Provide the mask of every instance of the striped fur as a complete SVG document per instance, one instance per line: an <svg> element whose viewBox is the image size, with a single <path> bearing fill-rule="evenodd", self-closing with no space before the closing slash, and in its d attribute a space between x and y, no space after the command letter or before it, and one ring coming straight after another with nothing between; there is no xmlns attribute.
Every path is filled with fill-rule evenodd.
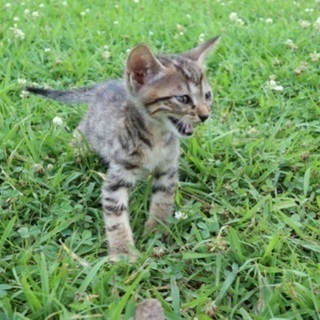
<svg viewBox="0 0 320 320"><path fill-rule="evenodd" d="M146 45L139 45L132 50L128 57L124 81L110 81L87 88L76 89L69 91L62 91L33 88L27 88L30 92L66 103L86 103L89 107L88 112L80 123L77 129L86 139L91 147L109 166L107 178L102 189L102 207L111 257L116 260L122 255L128 255L131 260L135 260L134 242L129 220L128 195L137 180L150 172L154 177L149 217L145 226L151 230L156 227L158 220L165 222L173 210L174 194L178 178L179 137L192 136L194 125L204 121L209 117L213 96L204 71L204 58L217 44L219 38L214 38L187 52L180 54L155 57Z"/></svg>

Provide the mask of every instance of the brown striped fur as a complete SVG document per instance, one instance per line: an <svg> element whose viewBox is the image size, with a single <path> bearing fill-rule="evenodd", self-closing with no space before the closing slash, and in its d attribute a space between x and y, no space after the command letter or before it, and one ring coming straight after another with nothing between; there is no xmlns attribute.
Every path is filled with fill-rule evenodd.
<svg viewBox="0 0 320 320"><path fill-rule="evenodd" d="M88 112L80 123L77 129L86 139L91 147L109 166L107 178L102 189L102 204L111 259L116 260L122 255L127 255L131 261L136 259L133 236L130 227L128 201L129 192L139 178L151 173L154 177L149 217L145 228L154 229L159 221L165 222L172 213L175 189L178 179L179 137L192 136L194 124L203 122L209 117L212 103L212 92L204 72L204 59L218 43L218 37L206 42L185 53L155 57L147 45L139 45L130 51L125 71L125 79L121 81L112 80L90 87L64 91L50 90L35 88L26 88L31 92L66 103L86 103L89 107Z"/></svg>

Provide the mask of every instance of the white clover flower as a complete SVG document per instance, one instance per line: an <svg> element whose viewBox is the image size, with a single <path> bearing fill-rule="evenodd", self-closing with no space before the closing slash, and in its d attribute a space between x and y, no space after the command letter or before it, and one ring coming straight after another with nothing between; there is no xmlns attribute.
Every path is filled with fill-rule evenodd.
<svg viewBox="0 0 320 320"><path fill-rule="evenodd" d="M82 17L86 15L86 13L87 12L83 11L80 13L80 17L81 15Z"/></svg>
<svg viewBox="0 0 320 320"><path fill-rule="evenodd" d="M13 21L16 22L20 21L19 17L15 17L14 16Z"/></svg>
<svg viewBox="0 0 320 320"><path fill-rule="evenodd" d="M61 126L63 124L63 120L59 117L57 116L53 118L52 122L54 126Z"/></svg>
<svg viewBox="0 0 320 320"><path fill-rule="evenodd" d="M273 89L273 90L281 92L284 90L283 86L279 85L276 85Z"/></svg>
<svg viewBox="0 0 320 320"><path fill-rule="evenodd" d="M229 18L231 21L236 22L238 19L238 14L234 12L232 12L229 16Z"/></svg>
<svg viewBox="0 0 320 320"><path fill-rule="evenodd" d="M38 11L34 11L33 13L32 11L32 17L36 18L40 16L39 12Z"/></svg>
<svg viewBox="0 0 320 320"><path fill-rule="evenodd" d="M244 25L244 21L240 18L236 20L236 24L243 26Z"/></svg>
<svg viewBox="0 0 320 320"><path fill-rule="evenodd" d="M314 52L312 53L310 53L309 56L312 62L316 63L317 62L320 60L320 53Z"/></svg>
<svg viewBox="0 0 320 320"><path fill-rule="evenodd" d="M320 31L320 17L319 16L313 25L314 27L317 31Z"/></svg>
<svg viewBox="0 0 320 320"><path fill-rule="evenodd" d="M22 90L20 96L20 98L25 98L29 96L30 94L28 91Z"/></svg>
<svg viewBox="0 0 320 320"><path fill-rule="evenodd" d="M17 81L19 85L25 85L27 81L25 80L27 79L18 78Z"/></svg>
<svg viewBox="0 0 320 320"><path fill-rule="evenodd" d="M301 20L300 22L299 20L299 24L303 29L308 28L311 24L311 23L305 20Z"/></svg>
<svg viewBox="0 0 320 320"><path fill-rule="evenodd" d="M88 8L85 10L86 14L90 13L91 10Z"/></svg>
<svg viewBox="0 0 320 320"><path fill-rule="evenodd" d="M188 218L187 214L183 213L179 211L178 211L174 213L175 218L178 220L184 220Z"/></svg>
<svg viewBox="0 0 320 320"><path fill-rule="evenodd" d="M191 15L190 14L186 14L186 17L189 19L191 19Z"/></svg>
<svg viewBox="0 0 320 320"><path fill-rule="evenodd" d="M268 18L264 21L268 24L269 24L273 23L273 19L272 18Z"/></svg>
<svg viewBox="0 0 320 320"><path fill-rule="evenodd" d="M39 8L43 8L44 6L43 2L42 4L39 5Z"/></svg>
<svg viewBox="0 0 320 320"><path fill-rule="evenodd" d="M149 36L153 36L155 34L151 31L149 31Z"/></svg>
<svg viewBox="0 0 320 320"><path fill-rule="evenodd" d="M25 34L22 30L17 27L17 24L14 24L14 27L10 28L10 30L12 30L14 34L14 36L15 38L23 40L25 38Z"/></svg>
<svg viewBox="0 0 320 320"><path fill-rule="evenodd" d="M314 12L314 9L312 8L307 8L306 7L305 12L309 13Z"/></svg>
<svg viewBox="0 0 320 320"><path fill-rule="evenodd" d="M111 57L111 55L110 51L106 50L102 53L102 57L107 60Z"/></svg>
<svg viewBox="0 0 320 320"><path fill-rule="evenodd" d="M50 171L52 171L54 167L53 164L48 164L47 166L47 170Z"/></svg>
<svg viewBox="0 0 320 320"><path fill-rule="evenodd" d="M6 3L5 6L6 8L10 8L11 7L11 3Z"/></svg>
<svg viewBox="0 0 320 320"><path fill-rule="evenodd" d="M203 33L201 33L198 38L198 43L200 44L204 42L205 34Z"/></svg>
<svg viewBox="0 0 320 320"><path fill-rule="evenodd" d="M68 5L67 1L63 1L62 4L63 6L67 6Z"/></svg>
<svg viewBox="0 0 320 320"><path fill-rule="evenodd" d="M25 9L24 12L25 15L27 15L31 12L30 11L29 9Z"/></svg>
<svg viewBox="0 0 320 320"><path fill-rule="evenodd" d="M276 86L277 85L275 80L270 80L267 82L267 86L271 89L274 89Z"/></svg>
<svg viewBox="0 0 320 320"><path fill-rule="evenodd" d="M45 47L44 52L47 53L51 52L51 49L50 48L46 48Z"/></svg>
<svg viewBox="0 0 320 320"><path fill-rule="evenodd" d="M294 43L292 39L287 39L285 42L285 44L290 48L294 50L299 48L298 47L295 43Z"/></svg>
<svg viewBox="0 0 320 320"><path fill-rule="evenodd" d="M306 71L307 67L307 63L305 61L301 63L294 71L295 74L298 75L299 75Z"/></svg>
<svg viewBox="0 0 320 320"><path fill-rule="evenodd" d="M277 84L277 82L275 80L276 77L272 75L271 74L270 79L266 84L266 88L268 88L268 89L280 92L284 90L283 86Z"/></svg>
<svg viewBox="0 0 320 320"><path fill-rule="evenodd" d="M115 25L119 24L119 21L115 21L113 22Z"/></svg>

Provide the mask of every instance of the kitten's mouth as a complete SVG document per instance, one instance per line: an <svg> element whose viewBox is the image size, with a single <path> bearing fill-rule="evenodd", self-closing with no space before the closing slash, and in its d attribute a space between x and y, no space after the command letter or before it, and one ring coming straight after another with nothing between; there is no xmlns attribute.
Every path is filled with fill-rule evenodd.
<svg viewBox="0 0 320 320"><path fill-rule="evenodd" d="M180 119L180 120L175 118L169 117L169 119L174 126L177 130L182 136L190 136L192 135L194 130L192 124L188 122L186 122Z"/></svg>

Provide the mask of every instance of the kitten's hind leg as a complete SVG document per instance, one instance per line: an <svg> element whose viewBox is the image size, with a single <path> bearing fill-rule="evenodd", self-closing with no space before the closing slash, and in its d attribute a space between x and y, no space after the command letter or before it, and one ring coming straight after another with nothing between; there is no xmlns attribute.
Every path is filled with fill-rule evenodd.
<svg viewBox="0 0 320 320"><path fill-rule="evenodd" d="M129 191L135 182L136 178L131 174L122 168L121 169L112 165L111 165L109 169L108 175L102 190L102 201L106 231L109 247L110 261L118 261L123 256L125 260L127 258L131 261L135 261L137 258L134 248L134 242L129 220L128 205L128 201Z"/></svg>
<svg viewBox="0 0 320 320"><path fill-rule="evenodd" d="M172 214L174 201L175 188L178 181L178 171L176 166L172 166L164 170L156 172L153 183L152 190L152 196L150 208L150 213L151 215L148 219L145 225L146 229L153 230L157 226L158 222L157 220L163 221L165 223L168 217Z"/></svg>

